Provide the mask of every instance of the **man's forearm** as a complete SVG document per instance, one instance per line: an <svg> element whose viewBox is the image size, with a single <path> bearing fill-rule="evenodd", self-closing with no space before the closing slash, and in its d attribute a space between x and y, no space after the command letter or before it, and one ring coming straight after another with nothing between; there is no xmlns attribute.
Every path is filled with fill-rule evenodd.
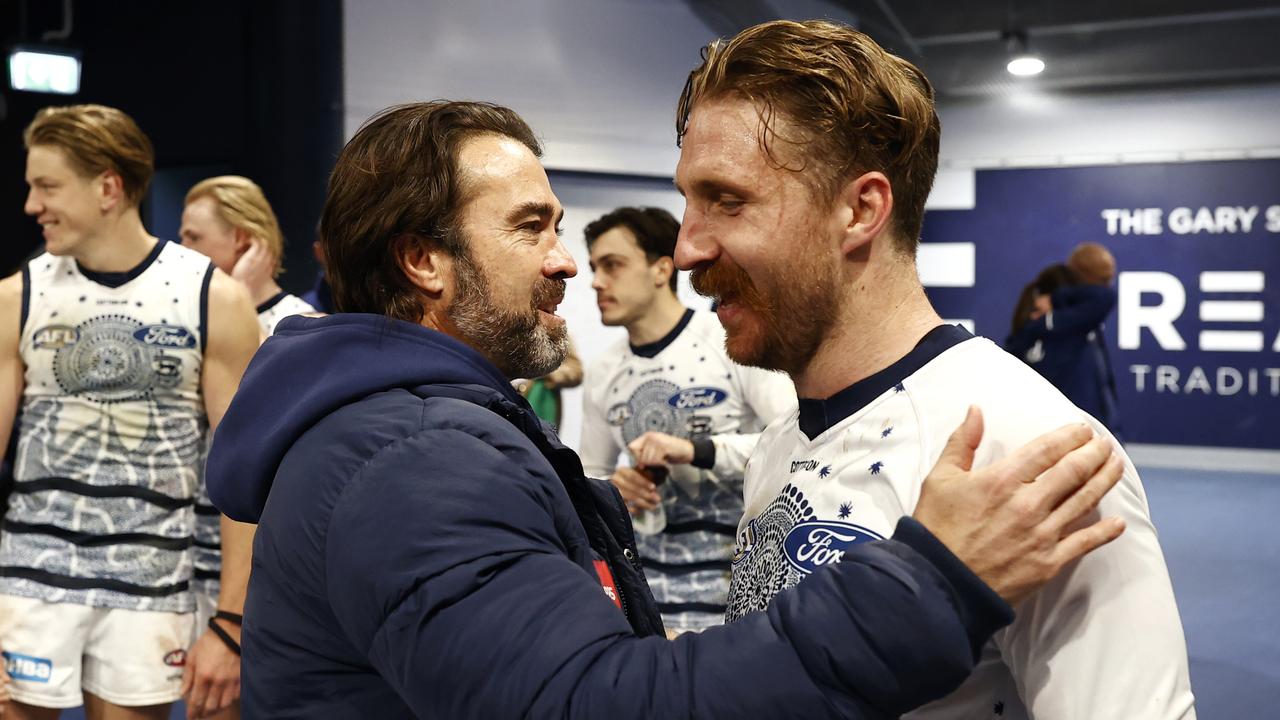
<svg viewBox="0 0 1280 720"><path fill-rule="evenodd" d="M243 610L251 568L253 538L256 531L256 525L234 521L224 515L221 519L221 545L222 555L218 609L240 614Z"/></svg>

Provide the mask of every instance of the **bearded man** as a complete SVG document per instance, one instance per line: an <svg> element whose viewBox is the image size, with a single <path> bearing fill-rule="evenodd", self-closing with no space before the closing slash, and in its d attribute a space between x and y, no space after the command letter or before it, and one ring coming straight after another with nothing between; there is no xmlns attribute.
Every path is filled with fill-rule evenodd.
<svg viewBox="0 0 1280 720"><path fill-rule="evenodd" d="M211 499L230 517L259 523L244 628L243 709L249 717L710 718L809 716L881 717L949 690L969 671L977 646L1010 617L1005 601L1016 601L1077 556L1117 536L1121 526L1108 521L1065 536L1060 522L1080 518L1118 474L1104 469L1108 449L1079 427L1059 431L996 472L964 473L979 432L966 424L912 521L906 517L894 539L852 551L842 563L749 621L669 642L643 577L624 501L608 482L584 478L580 461L512 388L510 378L542 376L559 365L566 351L565 322L554 313L576 268L557 231L562 211L539 161L539 146L528 126L509 109L481 103L433 102L392 108L369 121L343 149L330 181L320 234L339 314L324 318L286 317L259 351L214 441L208 470Z"/></svg>

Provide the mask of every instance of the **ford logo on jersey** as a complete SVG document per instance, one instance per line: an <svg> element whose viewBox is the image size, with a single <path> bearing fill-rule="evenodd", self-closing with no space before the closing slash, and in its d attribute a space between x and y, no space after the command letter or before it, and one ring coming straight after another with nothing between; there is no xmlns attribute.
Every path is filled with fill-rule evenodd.
<svg viewBox="0 0 1280 720"><path fill-rule="evenodd" d="M784 552L789 562L800 571L808 574L822 566L840 561L848 549L856 544L884 538L870 530L844 522L815 520L798 523L790 530L784 540Z"/></svg>
<svg viewBox="0 0 1280 720"><path fill-rule="evenodd" d="M196 340L193 334L184 328L166 325L151 325L139 329L133 333L133 337L144 344L163 347L176 348L196 348Z"/></svg>
<svg viewBox="0 0 1280 720"><path fill-rule="evenodd" d="M712 407L724 401L727 397L727 393L720 389L708 387L696 387L682 390L670 396L667 401L669 405L677 409L686 410L692 410Z"/></svg>

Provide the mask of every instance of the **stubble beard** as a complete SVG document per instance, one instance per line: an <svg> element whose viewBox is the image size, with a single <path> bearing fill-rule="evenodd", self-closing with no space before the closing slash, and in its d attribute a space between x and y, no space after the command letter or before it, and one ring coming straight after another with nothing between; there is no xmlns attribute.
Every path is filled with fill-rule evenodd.
<svg viewBox="0 0 1280 720"><path fill-rule="evenodd" d="M538 306L550 300L563 298L565 281L539 278L534 287L529 309L513 310L499 307L493 300L489 282L465 251L455 261L457 292L448 313L462 339L482 354L508 378L538 378L558 368L567 355L569 344L566 325L559 324L549 327L541 323Z"/></svg>

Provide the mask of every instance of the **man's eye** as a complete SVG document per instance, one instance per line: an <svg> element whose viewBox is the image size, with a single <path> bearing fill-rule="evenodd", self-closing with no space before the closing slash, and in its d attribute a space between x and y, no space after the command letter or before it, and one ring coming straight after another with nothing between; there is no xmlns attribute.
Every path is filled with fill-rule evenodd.
<svg viewBox="0 0 1280 720"><path fill-rule="evenodd" d="M745 201L737 198L721 198L716 202L720 209L728 213L736 213L745 205Z"/></svg>

